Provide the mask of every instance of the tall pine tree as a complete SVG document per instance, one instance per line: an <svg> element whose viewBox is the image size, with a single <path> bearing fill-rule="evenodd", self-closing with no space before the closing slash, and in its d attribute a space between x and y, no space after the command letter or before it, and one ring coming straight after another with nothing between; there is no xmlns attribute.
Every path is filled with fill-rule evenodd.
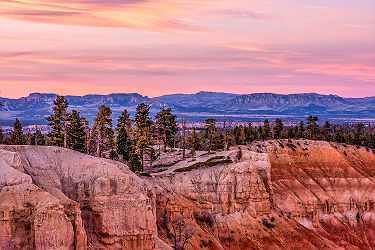
<svg viewBox="0 0 375 250"><path fill-rule="evenodd" d="M274 137L275 139L279 139L281 137L281 133L283 130L284 126L281 120L282 119L277 118L275 121L275 126L274 124L273 131Z"/></svg>
<svg viewBox="0 0 375 250"><path fill-rule="evenodd" d="M306 119L307 121L307 135L309 139L317 139L319 130L319 125L317 124L318 118L317 116L310 116Z"/></svg>
<svg viewBox="0 0 375 250"><path fill-rule="evenodd" d="M167 109L161 108L159 112L157 113L155 117L156 121L156 124L158 128L161 133L164 143L164 146L168 145L173 148L174 139L174 135L175 136L178 130L177 122L176 120L176 116L171 113L171 109L169 108Z"/></svg>
<svg viewBox="0 0 375 250"><path fill-rule="evenodd" d="M132 142L130 137L132 130L132 122L130 118L130 115L126 109L121 113L121 114L117 120L117 124L116 128L117 134L116 145L117 153L122 156L125 161L129 161L132 153Z"/></svg>
<svg viewBox="0 0 375 250"><path fill-rule="evenodd" d="M194 155L195 155L195 153L199 148L200 144L199 146L199 140L198 136L196 132L196 130L194 127L192 134L191 138L190 136L189 145L191 150L191 154Z"/></svg>
<svg viewBox="0 0 375 250"><path fill-rule="evenodd" d="M101 156L103 151L110 150L111 152L113 151L114 143L114 134L111 116L112 112L110 108L104 105L103 105L99 107L99 111L94 119L93 136L94 141L95 139L96 151L96 155L100 157Z"/></svg>
<svg viewBox="0 0 375 250"><path fill-rule="evenodd" d="M141 159L141 170L143 173L144 163L144 154L148 152L149 150L149 146L147 138L144 136L140 136L137 142L137 150Z"/></svg>
<svg viewBox="0 0 375 250"><path fill-rule="evenodd" d="M72 112L69 116L69 123L67 127L67 141L68 147L74 150L82 152L85 152L86 148L86 131L88 126L88 122L85 117L81 117L79 112L76 110L72 110Z"/></svg>
<svg viewBox="0 0 375 250"><path fill-rule="evenodd" d="M24 135L23 132L22 125L18 119L17 117L15 121L13 124L13 129L10 133L10 144L13 145L24 145L26 144L26 140Z"/></svg>
<svg viewBox="0 0 375 250"><path fill-rule="evenodd" d="M266 140L270 138L272 136L271 131L270 124L268 119L265 119L263 125L263 136L265 140L266 138Z"/></svg>
<svg viewBox="0 0 375 250"><path fill-rule="evenodd" d="M45 138L44 136L38 128L36 124L35 126L35 133L32 135L31 142L32 145L45 145Z"/></svg>
<svg viewBox="0 0 375 250"><path fill-rule="evenodd" d="M327 121L326 121L323 126L321 132L322 139L326 141L330 141L332 139L331 132L331 124Z"/></svg>
<svg viewBox="0 0 375 250"><path fill-rule="evenodd" d="M47 124L50 125L52 129L47 135L50 139L50 144L53 145L62 147L65 144L67 135L66 132L67 124L69 115L67 111L68 107L68 102L65 98L64 96L57 96L56 100L54 101L53 114L52 114L45 119L50 122Z"/></svg>
<svg viewBox="0 0 375 250"><path fill-rule="evenodd" d="M140 136L147 136L150 130L152 122L149 116L149 112L150 108L149 106L143 103L140 103L137 107L136 109L135 120L136 129L138 134L138 138Z"/></svg>

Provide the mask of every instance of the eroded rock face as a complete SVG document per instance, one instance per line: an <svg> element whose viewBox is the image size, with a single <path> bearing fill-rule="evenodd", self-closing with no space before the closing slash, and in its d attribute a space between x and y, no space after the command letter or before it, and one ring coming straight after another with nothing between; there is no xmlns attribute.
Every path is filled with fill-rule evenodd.
<svg viewBox="0 0 375 250"><path fill-rule="evenodd" d="M230 249L273 248L288 248L292 247L299 248L308 247L313 248L336 247L338 246L309 229L303 227L291 218L277 210L273 203L273 191L270 173L271 165L267 154L258 153L244 150L241 161L236 163L205 168L183 173L177 173L164 176L156 176L156 182L165 192L159 192L157 199L157 210L159 233L163 239L167 241L171 230L168 221L178 214L182 214L189 219L189 223L194 224L197 229L197 233L190 242L189 248ZM233 151L229 156L234 160L237 151Z"/></svg>
<svg viewBox="0 0 375 250"><path fill-rule="evenodd" d="M0 212L3 216L0 222L5 225L0 230L1 243L12 248L24 247L29 248L51 249L91 248L101 248L151 249L155 248L156 224L154 196L147 184L132 173L122 164L107 160L84 155L70 150L53 147L9 146L1 146L2 157L3 161L0 165L2 169L0 199ZM25 226L20 227L20 223Z"/></svg>
<svg viewBox="0 0 375 250"><path fill-rule="evenodd" d="M17 153L0 149L0 249L63 249L82 248L86 246L86 237L80 215L79 204L73 201L61 201L50 194L42 190L33 184L31 177L17 170L21 165L21 159Z"/></svg>
<svg viewBox="0 0 375 250"><path fill-rule="evenodd" d="M284 212L304 226L316 232L340 246L346 247L375 248L375 225L374 221L375 211L375 155L374 151L366 148L326 142L300 140L296 141L280 140L260 143L250 146L251 150L269 154L271 165L271 175L274 204Z"/></svg>
<svg viewBox="0 0 375 250"><path fill-rule="evenodd" d="M141 179L134 174L122 163L89 156L65 149L53 147L19 146L0 146L0 249L82 249L86 248L131 249L170 249L168 245L173 245L172 219L182 214L186 217L187 222L196 228L196 234L189 240L188 249L207 249L298 248L302 249L327 248L375 248L375 234L374 193L375 187L375 153L369 149L325 142L280 140L255 143L242 148L242 159L237 161L237 148L221 154L232 159L234 163L199 168L191 171L178 173L170 171Z"/></svg>

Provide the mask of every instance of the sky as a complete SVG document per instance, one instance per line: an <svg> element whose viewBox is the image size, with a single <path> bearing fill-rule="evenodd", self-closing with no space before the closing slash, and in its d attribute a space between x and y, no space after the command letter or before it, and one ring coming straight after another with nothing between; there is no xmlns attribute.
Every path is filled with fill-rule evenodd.
<svg viewBox="0 0 375 250"><path fill-rule="evenodd" d="M152 97L172 93L194 93L200 91L211 91L247 94L256 92L291 93L314 92L324 94L335 94L347 97L375 96L375 0L369 0L167 0L0 0L0 97L17 98L36 92L77 95L92 94L127 93L135 92Z"/></svg>

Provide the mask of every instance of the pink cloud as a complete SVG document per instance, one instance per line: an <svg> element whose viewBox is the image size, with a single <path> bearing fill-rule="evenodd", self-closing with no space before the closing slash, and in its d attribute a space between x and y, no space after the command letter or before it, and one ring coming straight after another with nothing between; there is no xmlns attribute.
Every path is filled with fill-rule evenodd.
<svg viewBox="0 0 375 250"><path fill-rule="evenodd" d="M130 1L78 0L31 0L15 1L5 0L0 2L0 88L2 96L17 97L36 91L69 94L124 92L137 92L152 96L176 92L193 92L204 90L244 93L259 92L307 92L334 93L349 96L375 95L375 56L375 36L372 25L374 17L368 6L372 1L366 0L357 3L334 0L329 3L318 1L312 6L289 0L261 1L256 0L220 1L193 0L189 1L155 0Z"/></svg>

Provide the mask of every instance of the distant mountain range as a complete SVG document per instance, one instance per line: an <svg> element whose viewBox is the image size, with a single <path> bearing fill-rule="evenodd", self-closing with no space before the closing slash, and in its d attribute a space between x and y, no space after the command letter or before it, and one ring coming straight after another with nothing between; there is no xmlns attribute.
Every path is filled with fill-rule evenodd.
<svg viewBox="0 0 375 250"><path fill-rule="evenodd" d="M268 93L258 93L242 95L228 93L208 92L199 92L195 94L174 94L151 98L136 93L122 94L71 96L66 96L69 102L70 109L76 109L91 121L96 114L99 106L104 104L112 108L114 119L126 108L134 114L136 106L143 102L151 106L151 114L155 114L161 107L171 107L177 115L188 115L190 121L202 121L208 117L214 117L218 119L228 119L242 121L261 121L266 117L271 119L278 116L288 121L298 121L308 115L316 115L325 119L341 122L349 121L360 121L371 122L375 121L375 97L357 98L345 98L335 95L322 95L314 93L291 94L287 95ZM17 116L24 125L41 124L46 124L45 117L51 113L53 102L57 95L53 94L32 93L27 97L23 97L18 99L0 98L0 100L5 106L0 109L0 118L3 126L10 126Z"/></svg>

